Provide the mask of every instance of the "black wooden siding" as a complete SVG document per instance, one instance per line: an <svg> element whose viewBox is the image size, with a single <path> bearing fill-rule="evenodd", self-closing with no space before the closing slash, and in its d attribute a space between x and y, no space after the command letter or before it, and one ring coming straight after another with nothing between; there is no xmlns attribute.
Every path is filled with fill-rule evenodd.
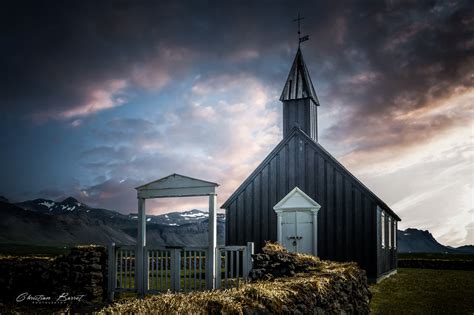
<svg viewBox="0 0 474 315"><path fill-rule="evenodd" d="M277 217L272 207L296 186L297 186L322 206L318 214L318 255L323 259L342 261L356 261L366 270L369 278L375 278L388 268L393 269L397 262L388 264L379 260L378 256L386 257L378 250L377 201L352 177L343 168L328 157L326 152L320 149L306 136L300 132L295 132L275 154L269 156L257 173L247 180L244 189L226 205L227 228L226 245L243 245L251 241L255 243L255 251L259 252L267 240L277 241ZM392 263L396 254L392 254L392 259L386 259Z"/></svg>
<svg viewBox="0 0 474 315"><path fill-rule="evenodd" d="M318 142L317 123L317 106L312 99L308 97L300 99L283 101L283 136L286 137L291 131L295 126L301 129L314 140Z"/></svg>

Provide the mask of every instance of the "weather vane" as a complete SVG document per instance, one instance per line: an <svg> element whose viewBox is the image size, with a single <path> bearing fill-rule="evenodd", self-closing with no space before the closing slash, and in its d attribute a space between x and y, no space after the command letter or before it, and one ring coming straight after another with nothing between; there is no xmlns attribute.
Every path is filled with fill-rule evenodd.
<svg viewBox="0 0 474 315"><path fill-rule="evenodd" d="M298 13L298 18L294 19L293 21L298 23L298 41L299 39L298 47L300 47L300 44L305 41L309 40L309 35L304 35L306 36L301 37L300 25L300 21L304 19L304 17L302 17L301 18L300 13Z"/></svg>

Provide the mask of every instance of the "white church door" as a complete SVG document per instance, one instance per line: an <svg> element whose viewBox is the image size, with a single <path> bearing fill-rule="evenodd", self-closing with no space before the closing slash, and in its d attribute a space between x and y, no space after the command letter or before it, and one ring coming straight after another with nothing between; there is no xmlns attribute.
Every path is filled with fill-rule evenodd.
<svg viewBox="0 0 474 315"><path fill-rule="evenodd" d="M289 251L317 255L317 215L320 205L313 200L297 187L296 187L283 198L274 208L277 215L277 224L278 242L284 246Z"/></svg>
<svg viewBox="0 0 474 315"><path fill-rule="evenodd" d="M297 211L286 211L282 213L282 244L288 251L311 254L314 252L313 245L313 214L309 211Z"/></svg>

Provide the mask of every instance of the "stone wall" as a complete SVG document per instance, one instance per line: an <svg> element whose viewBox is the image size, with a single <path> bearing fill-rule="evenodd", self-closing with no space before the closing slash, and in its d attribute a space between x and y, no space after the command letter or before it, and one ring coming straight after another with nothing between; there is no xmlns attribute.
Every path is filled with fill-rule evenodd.
<svg viewBox="0 0 474 315"><path fill-rule="evenodd" d="M66 305L77 302L84 304L90 304L100 302L106 299L107 281L107 252L104 246L79 246L73 248L69 254L52 259L44 258L11 257L0 259L0 301L1 305L26 306Z"/></svg>

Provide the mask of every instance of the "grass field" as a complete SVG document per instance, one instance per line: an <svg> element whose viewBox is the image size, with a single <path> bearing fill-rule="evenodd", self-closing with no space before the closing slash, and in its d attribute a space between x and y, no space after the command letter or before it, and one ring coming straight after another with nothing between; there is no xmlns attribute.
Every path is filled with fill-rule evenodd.
<svg viewBox="0 0 474 315"><path fill-rule="evenodd" d="M0 243L0 256L21 256L26 257L37 256L52 257L57 256L63 254L68 254L72 246L62 244L46 245L20 244L8 244Z"/></svg>
<svg viewBox="0 0 474 315"><path fill-rule="evenodd" d="M465 260L474 261L474 254L453 254L433 253L398 253L398 259L419 259L440 260Z"/></svg>
<svg viewBox="0 0 474 315"><path fill-rule="evenodd" d="M373 297L370 306L374 314L474 314L474 271L450 270L417 269L399 268L397 274L375 285L370 287Z"/></svg>

